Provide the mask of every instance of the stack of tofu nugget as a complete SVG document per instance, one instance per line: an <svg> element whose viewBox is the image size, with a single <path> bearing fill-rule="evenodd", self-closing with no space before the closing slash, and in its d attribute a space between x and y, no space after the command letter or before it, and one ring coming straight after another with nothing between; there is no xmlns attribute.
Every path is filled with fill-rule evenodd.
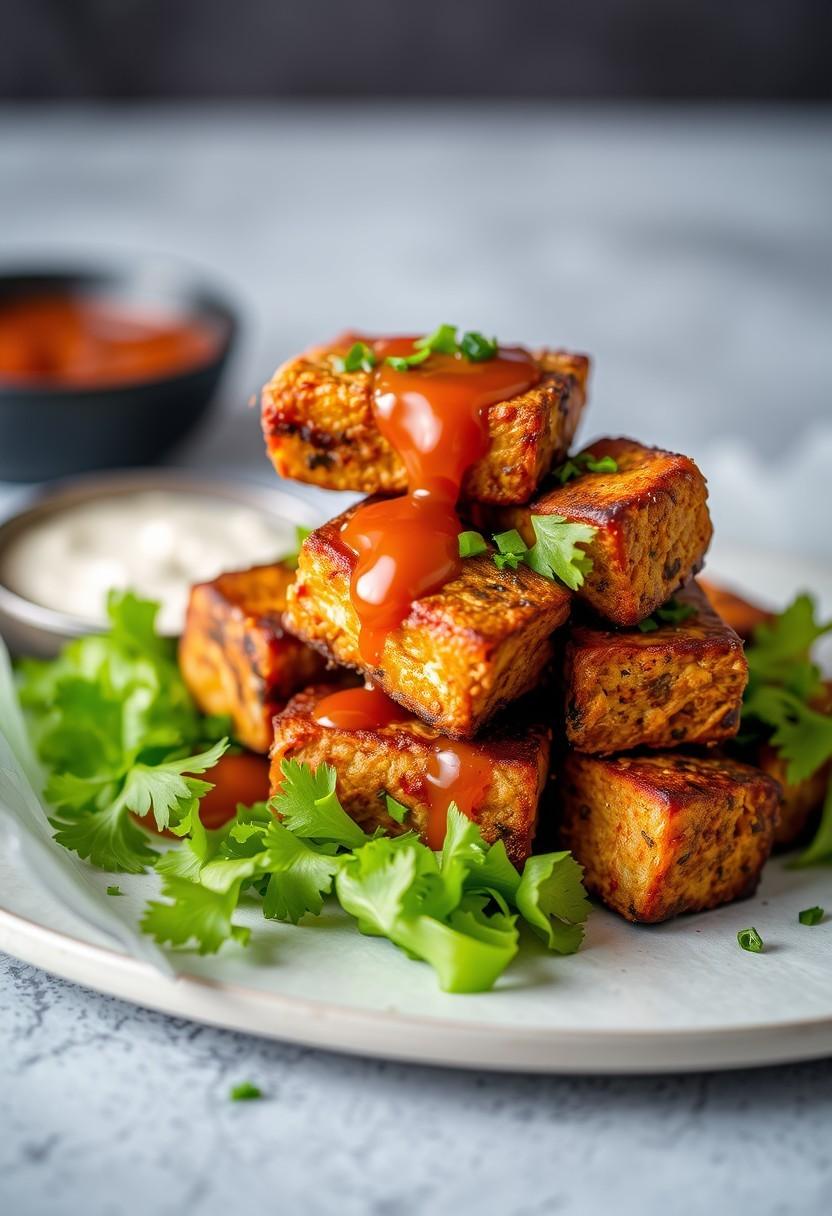
<svg viewBox="0 0 832 1216"><path fill-rule="evenodd" d="M712 536L705 480L692 459L624 438L603 438L569 456L585 403L589 361L579 354L534 352L540 379L527 392L489 406L482 419L488 442L461 482L461 527L489 535L515 530L529 548L535 543L535 516L589 525L584 578L575 591L519 561L503 561L490 543L464 560L451 580L412 603L402 621L387 632L380 653L368 661L350 588L357 556L341 535L360 503L308 535L295 562L229 574L194 588L179 656L184 676L199 704L208 712L231 714L239 742L270 757L273 789L284 759L334 766L342 806L364 827L419 832L434 848L440 843L435 776L438 757L479 766L469 813L487 841L502 840L511 859L520 865L532 850L537 829L560 840L584 867L586 886L610 907L632 921L653 922L726 903L753 892L774 839L780 790L769 775L725 756L720 747L738 731L747 671L741 638L720 617L695 579ZM374 370L320 347L283 365L262 392L262 420L269 455L279 475L330 489L392 497L409 488L404 461L380 429L374 399ZM354 729L320 720L315 709L339 687L368 680L402 709L397 719Z"/></svg>

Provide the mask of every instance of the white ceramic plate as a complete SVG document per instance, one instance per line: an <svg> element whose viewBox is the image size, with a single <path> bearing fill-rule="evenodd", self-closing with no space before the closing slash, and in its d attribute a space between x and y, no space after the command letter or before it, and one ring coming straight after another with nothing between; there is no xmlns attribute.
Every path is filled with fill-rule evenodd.
<svg viewBox="0 0 832 1216"><path fill-rule="evenodd" d="M247 951L228 945L216 958L176 955L177 976L172 979L123 954L42 891L7 845L0 853L0 949L93 989L196 1020L314 1046L426 1063L548 1072L628 1072L694 1070L766 1064L832 1055L832 914L816 928L798 924L798 911L820 903L832 913L832 869L789 870L781 859L770 863L755 899L660 926L635 927L600 909L592 914L583 950L562 960L529 942L492 994L453 997L438 992L431 969L408 961L388 943L360 937L336 908L308 927L269 924L252 913L253 943ZM812 588L832 612L832 571L776 555L715 551L708 572L780 605L798 588ZM153 887L152 876L117 879L136 915ZM756 956L738 949L736 931L754 924L766 943L765 953ZM101 886L114 880L100 874Z"/></svg>

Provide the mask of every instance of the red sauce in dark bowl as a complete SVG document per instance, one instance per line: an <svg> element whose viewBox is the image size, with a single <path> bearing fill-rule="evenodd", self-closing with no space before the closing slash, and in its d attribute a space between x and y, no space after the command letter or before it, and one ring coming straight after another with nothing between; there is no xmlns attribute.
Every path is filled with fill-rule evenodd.
<svg viewBox="0 0 832 1216"><path fill-rule="evenodd" d="M0 300L0 386L92 389L160 379L178 375L207 363L218 355L223 336L217 323L209 319L144 306L104 296L57 290L47 293L22 294Z"/></svg>

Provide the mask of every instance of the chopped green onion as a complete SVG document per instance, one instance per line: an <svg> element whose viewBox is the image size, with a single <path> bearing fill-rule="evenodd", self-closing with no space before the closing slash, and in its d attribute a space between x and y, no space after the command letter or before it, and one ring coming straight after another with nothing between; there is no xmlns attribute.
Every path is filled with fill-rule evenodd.
<svg viewBox="0 0 832 1216"><path fill-rule="evenodd" d="M819 906L813 906L799 912L798 918L800 923L806 925L817 925L824 919L824 909Z"/></svg>
<svg viewBox="0 0 832 1216"><path fill-rule="evenodd" d="M405 372L418 365L426 361L430 356L432 352L429 347L425 347L408 356L388 356L385 362L395 370L401 372Z"/></svg>
<svg viewBox="0 0 832 1216"><path fill-rule="evenodd" d="M447 324L442 324L430 334L416 340L413 345L418 349L427 349L435 353L442 353L452 355L456 353L458 348L457 339L457 327Z"/></svg>
<svg viewBox="0 0 832 1216"><path fill-rule="evenodd" d="M481 554L487 552L488 546L483 536L478 532L474 530L461 532L458 537L459 551L459 557L464 558L476 556Z"/></svg>
<svg viewBox="0 0 832 1216"><path fill-rule="evenodd" d="M480 362L490 360L496 356L498 348L497 339L488 339L482 334L476 331L469 331L464 333L460 343L460 349L468 360L474 362Z"/></svg>
<svg viewBox="0 0 832 1216"><path fill-rule="evenodd" d="M106 894L109 896L120 896L124 894L118 885L111 885L106 888Z"/></svg>
<svg viewBox="0 0 832 1216"><path fill-rule="evenodd" d="M748 927L737 932L737 939L739 944L743 950L754 953L762 953L764 949L764 945L763 940L755 927Z"/></svg>
<svg viewBox="0 0 832 1216"><path fill-rule="evenodd" d="M230 1091L230 1098L234 1101L240 1101L253 1100L262 1098L262 1092L257 1086L250 1082L244 1082L232 1087Z"/></svg>
<svg viewBox="0 0 832 1216"><path fill-rule="evenodd" d="M402 825L406 817L409 813L409 808L400 803L390 795L385 793L385 802L387 813L397 824Z"/></svg>
<svg viewBox="0 0 832 1216"><path fill-rule="evenodd" d="M353 372L362 371L369 372L375 367L377 360L375 353L368 345L358 340L352 346L345 357L334 356L333 363L337 372Z"/></svg>

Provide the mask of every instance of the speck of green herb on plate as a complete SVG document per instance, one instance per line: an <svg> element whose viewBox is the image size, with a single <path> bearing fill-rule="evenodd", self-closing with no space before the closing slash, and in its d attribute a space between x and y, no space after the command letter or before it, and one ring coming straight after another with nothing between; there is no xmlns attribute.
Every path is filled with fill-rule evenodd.
<svg viewBox="0 0 832 1216"><path fill-rule="evenodd" d="M819 924L823 920L825 913L823 908L818 905L799 911L798 919L800 924L812 926Z"/></svg>
<svg viewBox="0 0 832 1216"><path fill-rule="evenodd" d="M246 1081L232 1087L230 1091L230 1099L233 1101L246 1101L259 1099L263 1097L262 1090L251 1082Z"/></svg>
<svg viewBox="0 0 832 1216"><path fill-rule="evenodd" d="M109 896L121 896L124 894L118 885L111 885L106 888L106 894Z"/></svg>
<svg viewBox="0 0 832 1216"><path fill-rule="evenodd" d="M753 953L762 953L764 949L764 942L758 931L753 927L738 930L737 937L738 943L743 950Z"/></svg>

